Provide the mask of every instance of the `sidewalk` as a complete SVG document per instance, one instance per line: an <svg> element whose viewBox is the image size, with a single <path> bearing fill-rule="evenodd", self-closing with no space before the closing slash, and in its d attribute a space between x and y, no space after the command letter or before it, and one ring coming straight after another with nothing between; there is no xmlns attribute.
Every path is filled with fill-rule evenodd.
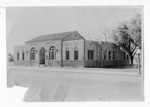
<svg viewBox="0 0 150 107"><path fill-rule="evenodd" d="M46 67L30 66L9 66L8 69L11 70L18 70L16 71L20 70L24 71L25 70L29 72L31 72L31 70L33 71L37 71L41 72L41 70L45 72L59 72L63 73L61 72L66 73L80 73L95 74L111 75L112 75L129 76L142 76L142 74L139 74L138 69L134 68L120 69L112 69L108 68L110 69L104 68L81 68L65 67Z"/></svg>

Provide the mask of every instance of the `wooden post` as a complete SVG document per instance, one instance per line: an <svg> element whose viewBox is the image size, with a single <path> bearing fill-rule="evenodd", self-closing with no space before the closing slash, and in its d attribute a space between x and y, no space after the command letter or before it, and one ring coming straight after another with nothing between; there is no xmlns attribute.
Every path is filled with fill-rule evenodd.
<svg viewBox="0 0 150 107"><path fill-rule="evenodd" d="M140 54L138 54L138 66L139 74L141 74L140 67Z"/></svg>
<svg viewBox="0 0 150 107"><path fill-rule="evenodd" d="M136 52L138 56L138 66L139 74L141 74L140 67L140 52L141 54L140 49L137 49L137 52Z"/></svg>
<svg viewBox="0 0 150 107"><path fill-rule="evenodd" d="M63 67L63 38L61 41L61 67Z"/></svg>

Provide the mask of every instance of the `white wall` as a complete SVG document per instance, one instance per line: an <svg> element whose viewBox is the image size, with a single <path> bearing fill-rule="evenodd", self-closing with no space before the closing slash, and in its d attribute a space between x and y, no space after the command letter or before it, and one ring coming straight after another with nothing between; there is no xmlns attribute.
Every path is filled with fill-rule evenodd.
<svg viewBox="0 0 150 107"><path fill-rule="evenodd" d="M39 58L39 52L42 47L44 47L46 51L45 56L47 55L48 60L49 58L49 50L51 46L54 46L58 51L56 53L56 60L59 61L61 60L61 41L59 40L52 40L54 41L50 40L52 41L43 42L39 42L27 44L27 49L30 53L31 48L34 47L35 47L36 51L37 49L38 51L36 55L36 59L38 62ZM30 58L28 54L28 56L28 61Z"/></svg>
<svg viewBox="0 0 150 107"><path fill-rule="evenodd" d="M94 60L97 60L97 48L96 44L91 41L87 40L85 42L85 60L88 60L88 50L93 50L94 52Z"/></svg>
<svg viewBox="0 0 150 107"><path fill-rule="evenodd" d="M51 46L54 46L58 51L56 53L56 60L59 61L61 60L61 41L59 40L56 41L52 41L44 42L39 42L27 44L23 46L15 46L14 48L14 52L15 62L17 59L17 50L19 53L19 60L22 60L22 50L24 50L25 54L25 60L28 61L30 60L30 52L31 48L33 48L34 47L37 51L35 61L39 61L39 52L42 47L44 47L47 52L45 54L46 57L46 54L49 60L49 50Z"/></svg>
<svg viewBox="0 0 150 107"><path fill-rule="evenodd" d="M22 58L22 51L24 51L24 61L26 58L26 49L25 45L21 46L15 46L14 49L14 61L17 61L17 52L19 52L19 61L23 61Z"/></svg>
<svg viewBox="0 0 150 107"><path fill-rule="evenodd" d="M82 40L78 40L64 41L63 44L63 59L65 62L66 58L66 49L68 46L70 53L70 60L73 61L74 61L74 48L77 47L78 49L78 55L79 53L78 60L81 61L82 60L83 62L84 58L84 39L80 39Z"/></svg>

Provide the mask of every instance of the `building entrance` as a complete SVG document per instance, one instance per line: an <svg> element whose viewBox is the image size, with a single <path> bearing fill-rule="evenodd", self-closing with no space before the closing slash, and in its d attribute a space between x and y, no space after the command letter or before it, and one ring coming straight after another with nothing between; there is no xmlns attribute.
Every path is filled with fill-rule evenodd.
<svg viewBox="0 0 150 107"><path fill-rule="evenodd" d="M45 64L45 49L46 48L42 47L39 53L40 60L39 64Z"/></svg>

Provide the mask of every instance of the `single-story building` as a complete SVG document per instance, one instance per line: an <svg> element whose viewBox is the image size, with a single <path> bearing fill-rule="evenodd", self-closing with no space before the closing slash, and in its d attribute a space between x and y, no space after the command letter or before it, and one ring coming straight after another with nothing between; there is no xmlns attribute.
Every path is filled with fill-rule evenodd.
<svg viewBox="0 0 150 107"><path fill-rule="evenodd" d="M35 66L36 65L57 66L61 66L61 67L65 66L80 67L101 67L117 65L124 65L129 64L129 58L127 54L114 44L109 42L98 42L90 40L88 40L82 36L76 31L72 31L70 32L56 33L54 34L42 35L25 42L25 45L21 46L15 46L14 49L14 64L17 65Z"/></svg>

